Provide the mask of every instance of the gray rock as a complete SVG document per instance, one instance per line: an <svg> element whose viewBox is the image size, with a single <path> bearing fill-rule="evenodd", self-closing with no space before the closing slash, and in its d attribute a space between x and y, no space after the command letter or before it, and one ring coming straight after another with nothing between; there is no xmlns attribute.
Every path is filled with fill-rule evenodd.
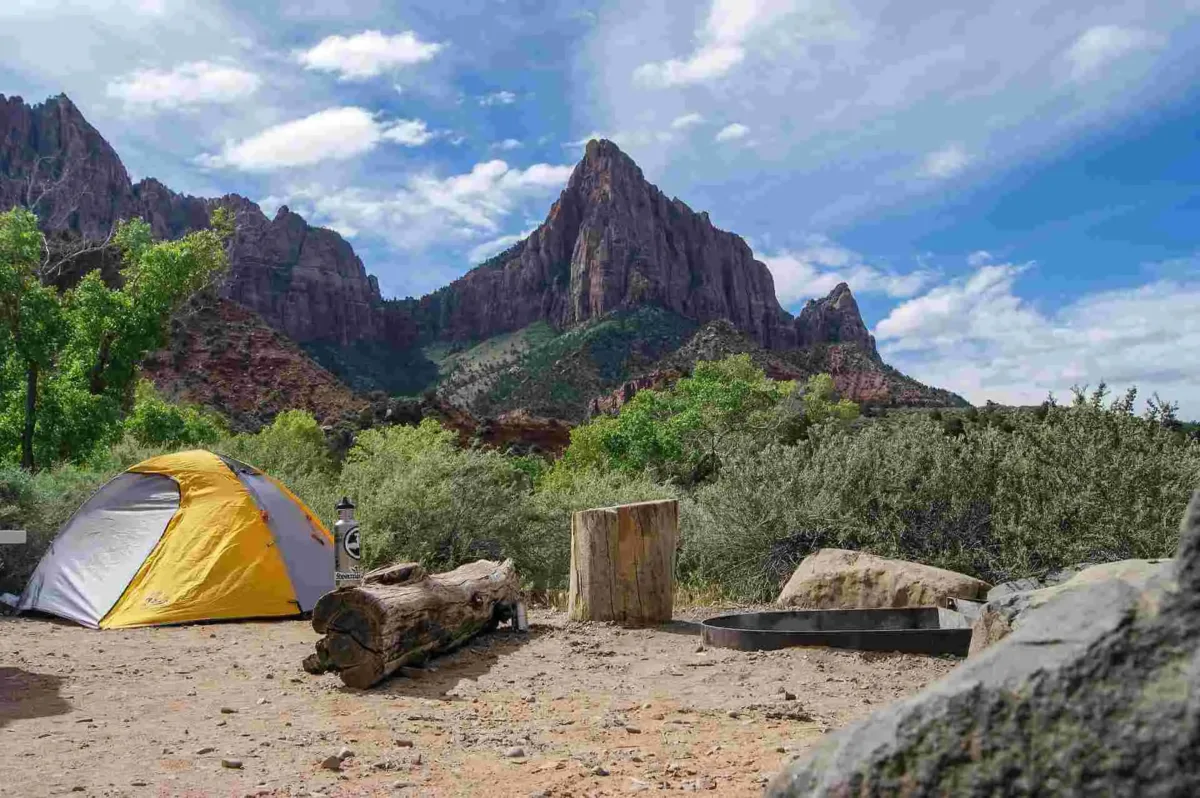
<svg viewBox="0 0 1200 798"><path fill-rule="evenodd" d="M340 771L342 766L342 759L336 755L330 755L320 762L323 769L334 771Z"/></svg>
<svg viewBox="0 0 1200 798"><path fill-rule="evenodd" d="M221 764L223 768L232 769L242 769L243 765L242 760L227 758L221 759Z"/></svg>
<svg viewBox="0 0 1200 798"><path fill-rule="evenodd" d="M1042 589L1064 583L1083 571L1091 567L1097 563L1080 563L1060 569L1050 571L1039 576L1015 580L996 585L988 591L987 600L991 601L1008 595Z"/></svg>
<svg viewBox="0 0 1200 798"><path fill-rule="evenodd" d="M526 756L524 748L517 746L508 749L504 755L507 758L522 758Z"/></svg>
<svg viewBox="0 0 1200 798"><path fill-rule="evenodd" d="M1200 495L1197 491L1185 515L1177 558L1172 567L1161 568L1141 587L1116 578L1062 592L1031 613L1015 631L915 697L890 706L833 736L771 781L767 796L904 795L908 796L1075 795L1183 796L1200 795L1200 669Z"/></svg>
<svg viewBox="0 0 1200 798"><path fill-rule="evenodd" d="M337 754L338 760L344 760L351 757L355 755L352 749L347 747L343 746Z"/></svg>

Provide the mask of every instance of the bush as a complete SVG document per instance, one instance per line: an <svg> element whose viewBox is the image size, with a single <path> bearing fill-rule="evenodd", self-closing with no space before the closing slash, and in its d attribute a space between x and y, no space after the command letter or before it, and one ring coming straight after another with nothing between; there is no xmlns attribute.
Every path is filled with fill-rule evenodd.
<svg viewBox="0 0 1200 798"><path fill-rule="evenodd" d="M827 426L798 446L745 447L729 457L719 481L698 490L683 561L684 574L691 580L721 584L735 598L769 599L803 556L825 546L859 549L953 569L994 582L1028 576L1078 562L1171 556L1176 544L1178 519L1200 478L1200 446L1162 425L1133 415L1126 407L1102 408L1092 402L1050 409L1044 414L1015 414L999 425L972 424L949 436L941 424L922 414L905 414L873 422L854 433Z"/></svg>
<svg viewBox="0 0 1200 798"><path fill-rule="evenodd" d="M228 433L221 418L215 414L196 407L168 403L160 396L151 381L143 380L137 385L134 407L124 423L125 432L143 445L179 448L192 448L214 443Z"/></svg>
<svg viewBox="0 0 1200 798"><path fill-rule="evenodd" d="M418 427L398 426L362 432L344 463L340 487L357 505L363 532L364 562L369 568L405 559L422 562L430 570L444 570L475 559L514 556L520 570L523 565L517 543L522 532L525 512L524 501L533 489L529 476L509 458L491 450L458 448L456 434L441 427L437 422L426 418Z"/></svg>

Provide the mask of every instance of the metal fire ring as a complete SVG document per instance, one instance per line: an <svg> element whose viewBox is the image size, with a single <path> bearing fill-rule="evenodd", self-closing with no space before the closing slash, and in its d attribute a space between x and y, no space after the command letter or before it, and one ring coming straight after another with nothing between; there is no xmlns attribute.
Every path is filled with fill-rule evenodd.
<svg viewBox="0 0 1200 798"><path fill-rule="evenodd" d="M960 614L933 607L918 608L784 611L736 614L711 618L701 623L702 639L705 645L743 650L772 650L797 646L814 646L875 651L889 651L920 654L965 656L969 649L971 630Z"/></svg>

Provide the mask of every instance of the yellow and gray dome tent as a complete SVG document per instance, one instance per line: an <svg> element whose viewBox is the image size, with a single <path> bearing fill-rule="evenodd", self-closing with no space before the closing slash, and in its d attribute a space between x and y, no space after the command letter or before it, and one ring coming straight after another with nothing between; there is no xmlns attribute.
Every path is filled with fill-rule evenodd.
<svg viewBox="0 0 1200 798"><path fill-rule="evenodd" d="M282 484L257 469L210 452L197 450L153 458L124 471L93 494L59 531L22 593L18 609L46 612L98 628L128 627L220 619L286 616L310 611L320 596L334 588L333 537L310 510Z"/></svg>

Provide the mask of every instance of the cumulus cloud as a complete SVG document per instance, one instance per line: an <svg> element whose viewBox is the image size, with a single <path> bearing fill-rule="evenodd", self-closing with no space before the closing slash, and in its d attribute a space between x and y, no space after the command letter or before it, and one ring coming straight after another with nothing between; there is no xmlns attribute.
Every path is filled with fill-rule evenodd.
<svg viewBox="0 0 1200 798"><path fill-rule="evenodd" d="M719 142L731 141L741 139L748 135L750 131L749 127L740 123L732 123L721 129L715 136L715 140Z"/></svg>
<svg viewBox="0 0 1200 798"><path fill-rule="evenodd" d="M953 390L979 404L988 399L1008 403L1029 404L1041 401L1050 392L1065 396L1073 385L1096 384L1103 380L1114 386L1138 385L1144 392L1157 391L1168 399L1180 401L1188 415L1200 415L1200 391L1193 378L1200 366L1200 283L1195 281L1159 280L1128 289L1089 293L1053 312L1045 312L1016 295L1015 283L1033 265L989 263L897 306L874 330L883 355L894 365L921 380Z"/></svg>
<svg viewBox="0 0 1200 798"><path fill-rule="evenodd" d="M934 278L933 272L923 269L902 273L869 265L860 254L840 246L823 237L814 236L809 238L806 246L796 250L785 250L766 255L761 258L772 273L778 300L786 307L808 299L826 295L839 283L845 282L858 294L877 293L896 298L912 297Z"/></svg>
<svg viewBox="0 0 1200 798"><path fill-rule="evenodd" d="M923 162L920 173L924 177L936 179L944 179L952 177L962 172L971 163L971 158L962 146L958 144L951 144L927 155Z"/></svg>
<svg viewBox="0 0 1200 798"><path fill-rule="evenodd" d="M384 140L407 146L418 146L427 142L431 136L422 120L383 121L377 115L359 107L341 107L324 110L303 118L276 125L240 141L228 142L219 154L206 154L197 159L201 165L217 168L232 168L248 171L270 171L284 168L310 165L324 161L348 160L370 151Z"/></svg>
<svg viewBox="0 0 1200 798"><path fill-rule="evenodd" d="M513 104L517 98L516 94L510 91L502 90L479 97L479 103L481 106L508 105Z"/></svg>
<svg viewBox="0 0 1200 798"><path fill-rule="evenodd" d="M421 146L427 143L433 138L433 134L427 128L426 123L422 120L398 120L389 124L383 129L382 136L386 140L406 146Z"/></svg>
<svg viewBox="0 0 1200 798"><path fill-rule="evenodd" d="M198 61L178 65L169 70L142 69L110 81L106 87L106 96L122 101L127 108L138 110L167 110L202 104L236 102L253 94L262 83L256 74L235 65Z"/></svg>
<svg viewBox="0 0 1200 798"><path fill-rule="evenodd" d="M386 71L429 61L444 48L444 44L422 41L412 30L393 35L386 35L377 30L369 30L352 36L330 35L310 49L296 53L296 59L308 69L336 73L341 80L363 80L377 76Z"/></svg>
<svg viewBox="0 0 1200 798"><path fill-rule="evenodd" d="M485 241L471 248L467 254L467 263L472 266L476 265L489 258L502 252L530 235L536 229L532 227L521 232L502 236Z"/></svg>
<svg viewBox="0 0 1200 798"><path fill-rule="evenodd" d="M476 164L469 172L443 177L427 173L410 176L399 190L387 192L360 188L330 189L318 185L289 191L283 200L315 220L348 236L369 235L386 240L398 249L419 251L432 245L458 242L483 247L478 241L486 237L494 244L505 220L527 201L540 200L561 190L574 166L539 163L520 170L499 159Z"/></svg>
<svg viewBox="0 0 1200 798"><path fill-rule="evenodd" d="M1070 66L1071 77L1076 80L1085 80L1096 74L1109 64L1136 51L1154 48L1160 43L1158 37L1142 30L1112 25L1103 25L1090 28L1080 35L1066 52L1065 56Z"/></svg>
<svg viewBox="0 0 1200 798"><path fill-rule="evenodd" d="M836 31L839 36L843 32L832 3L827 0L713 0L703 28L698 34L695 50L686 58L644 63L634 70L634 80L645 86L659 88L705 83L723 77L746 59L748 40L784 16L800 12L806 12L810 23L797 30L801 38L825 38Z"/></svg>
<svg viewBox="0 0 1200 798"><path fill-rule="evenodd" d="M688 128L694 126L703 122L703 116L697 113L689 113L675 118L671 123L670 127L675 130L679 130Z"/></svg>

